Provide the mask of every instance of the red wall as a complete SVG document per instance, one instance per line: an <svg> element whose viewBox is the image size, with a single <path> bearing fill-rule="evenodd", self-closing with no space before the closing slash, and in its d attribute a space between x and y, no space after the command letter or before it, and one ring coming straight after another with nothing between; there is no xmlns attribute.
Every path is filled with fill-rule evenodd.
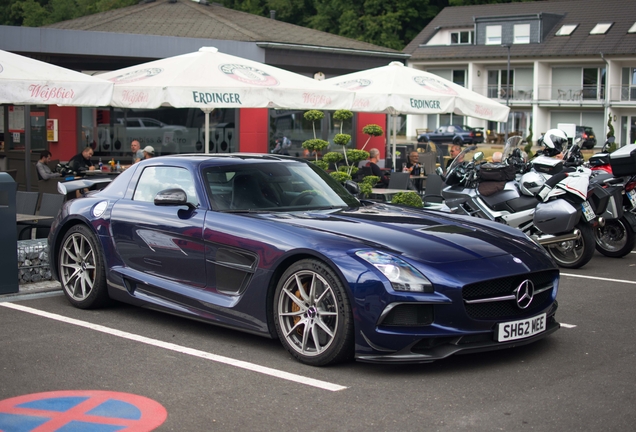
<svg viewBox="0 0 636 432"><path fill-rule="evenodd" d="M58 119L58 142L49 142L49 149L52 154L52 159L58 159L62 161L67 161L77 154L77 128L78 130L77 119L78 114L77 111L81 108L69 107L63 107L50 105L48 119Z"/></svg>
<svg viewBox="0 0 636 432"><path fill-rule="evenodd" d="M269 138L268 123L268 119L269 113L267 108L241 108L239 115L239 152L252 153L268 153L268 142Z"/></svg>
<svg viewBox="0 0 636 432"><path fill-rule="evenodd" d="M377 148L380 152L380 159L385 159L387 136L386 138L387 126L387 114L365 113L356 113L357 117L357 133L356 148L362 149L369 137L369 136L362 132L363 127L370 124L377 124L383 129L384 134L378 137L372 137L363 149L368 152L372 148Z"/></svg>

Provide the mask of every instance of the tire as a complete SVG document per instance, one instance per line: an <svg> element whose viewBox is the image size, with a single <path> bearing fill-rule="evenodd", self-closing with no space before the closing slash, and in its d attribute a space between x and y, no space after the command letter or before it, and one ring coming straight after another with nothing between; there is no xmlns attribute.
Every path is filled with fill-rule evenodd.
<svg viewBox="0 0 636 432"><path fill-rule="evenodd" d="M59 259L58 267L60 280L64 293L71 304L82 309L90 309L105 306L109 301L105 273L104 260L100 245L92 231L86 225L76 225L65 234L58 253Z"/></svg>
<svg viewBox="0 0 636 432"><path fill-rule="evenodd" d="M594 230L596 245L596 250L607 257L620 258L630 253L636 244L636 237L632 228L624 216L619 219L607 220L604 227L598 227Z"/></svg>
<svg viewBox="0 0 636 432"><path fill-rule="evenodd" d="M593 229L590 224L581 222L575 226L580 232L580 236L577 240L561 242L553 245L546 245L547 250L560 267L567 268L580 268L589 262L593 257L595 249L595 241Z"/></svg>
<svg viewBox="0 0 636 432"><path fill-rule="evenodd" d="M348 297L344 286L333 270L320 261L313 259L305 259L292 264L282 275L277 285L274 297L273 308L274 323L279 339L292 356L303 363L314 366L325 366L352 359L354 351L354 337L352 313Z"/></svg>

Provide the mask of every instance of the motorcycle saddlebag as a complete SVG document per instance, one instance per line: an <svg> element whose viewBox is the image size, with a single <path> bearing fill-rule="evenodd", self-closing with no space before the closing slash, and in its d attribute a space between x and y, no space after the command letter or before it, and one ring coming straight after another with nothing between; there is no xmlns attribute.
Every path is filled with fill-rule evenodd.
<svg viewBox="0 0 636 432"><path fill-rule="evenodd" d="M615 151L610 154L610 164L612 169L613 175L617 177L636 175L636 144L629 144Z"/></svg>
<svg viewBox="0 0 636 432"><path fill-rule="evenodd" d="M573 230L580 217L580 212L574 207L566 201L562 199L558 199L544 203L539 203L536 208L533 218L533 222L538 229L544 233L549 234L556 234L569 232Z"/></svg>
<svg viewBox="0 0 636 432"><path fill-rule="evenodd" d="M497 163L485 163L480 166L479 177L481 181L491 181L502 182L511 181L515 179L516 172L514 166L510 165L503 164Z"/></svg>

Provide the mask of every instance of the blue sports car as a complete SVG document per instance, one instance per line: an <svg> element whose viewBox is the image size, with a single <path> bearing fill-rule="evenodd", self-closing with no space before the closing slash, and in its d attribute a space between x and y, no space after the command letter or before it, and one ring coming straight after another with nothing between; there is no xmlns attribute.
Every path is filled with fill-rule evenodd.
<svg viewBox="0 0 636 432"><path fill-rule="evenodd" d="M494 222L355 198L355 184L340 185L327 172L304 160L278 155L225 154L164 156L142 161L123 172L104 189L67 202L54 222L49 239L52 268L69 301L78 308L94 308L114 300L152 308L280 340L287 350L302 363L321 366L353 358L367 362L424 363L461 353L501 349L534 342L560 328L555 318L559 271L545 250L518 230Z"/></svg>

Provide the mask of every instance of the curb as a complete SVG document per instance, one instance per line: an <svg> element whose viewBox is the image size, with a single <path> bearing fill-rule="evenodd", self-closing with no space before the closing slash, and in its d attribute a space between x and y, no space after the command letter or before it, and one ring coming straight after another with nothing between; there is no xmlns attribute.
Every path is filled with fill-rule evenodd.
<svg viewBox="0 0 636 432"><path fill-rule="evenodd" d="M12 297L17 296L28 294L37 294L49 292L60 291L62 290L61 284L57 281L53 280L48 280L50 281L45 281L19 285L19 291L16 293L0 294L0 298L5 299Z"/></svg>

